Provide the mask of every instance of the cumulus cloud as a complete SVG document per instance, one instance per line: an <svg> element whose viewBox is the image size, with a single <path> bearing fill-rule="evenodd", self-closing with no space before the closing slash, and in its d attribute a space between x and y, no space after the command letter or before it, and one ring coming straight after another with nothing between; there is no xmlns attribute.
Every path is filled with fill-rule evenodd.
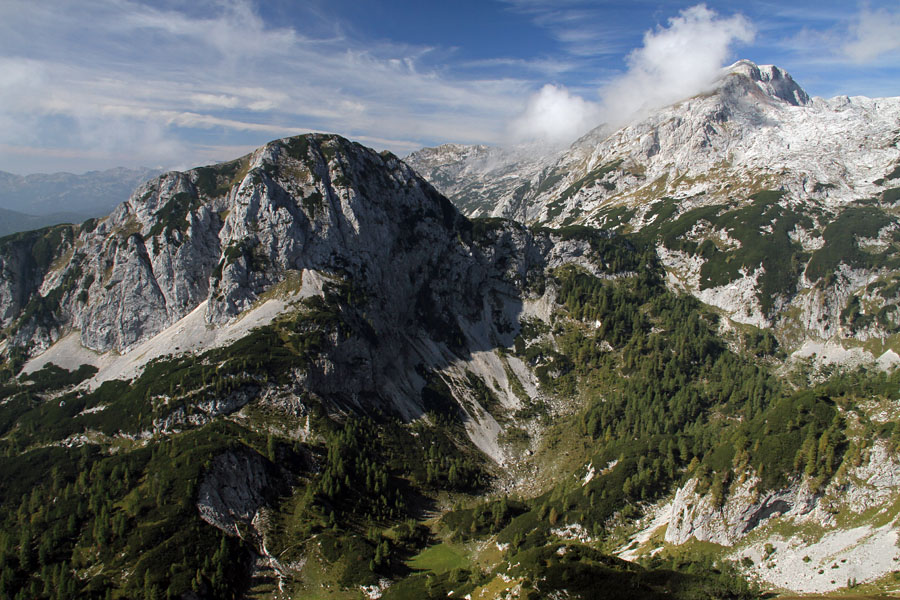
<svg viewBox="0 0 900 600"><path fill-rule="evenodd" d="M851 27L852 39L843 46L843 50L846 56L855 62L862 63L873 61L886 54L900 50L900 12L891 12L885 9L872 10L868 7L864 7L855 22Z"/></svg>
<svg viewBox="0 0 900 600"><path fill-rule="evenodd" d="M687 9L669 20L668 27L661 27L645 33L642 46L627 56L628 71L601 89L604 116L612 124L621 124L652 109L666 105L702 92L720 75L722 67L730 57L732 46L738 42L750 43L756 34L753 25L741 14L723 18L702 4Z"/></svg>
<svg viewBox="0 0 900 600"><path fill-rule="evenodd" d="M546 85L529 99L523 112L512 124L511 129L517 141L538 139L550 142L570 142L602 122L617 127L650 111L702 92L713 83L730 57L732 48L737 42L750 43L756 32L750 21L741 15L722 17L702 3L684 10L677 16L669 19L668 24L646 32L641 47L632 51L626 58L627 70L599 90L600 101L594 102L580 97L559 86Z"/></svg>
<svg viewBox="0 0 900 600"><path fill-rule="evenodd" d="M553 144L570 142L599 122L599 106L569 92L565 87L547 84L529 99L522 114L512 122L510 129L515 142L547 142Z"/></svg>

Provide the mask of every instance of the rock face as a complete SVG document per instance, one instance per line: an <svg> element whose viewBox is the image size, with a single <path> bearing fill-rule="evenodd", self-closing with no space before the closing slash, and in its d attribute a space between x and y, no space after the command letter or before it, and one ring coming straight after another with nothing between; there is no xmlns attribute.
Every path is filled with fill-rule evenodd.
<svg viewBox="0 0 900 600"><path fill-rule="evenodd" d="M524 182L540 175L517 202L494 199L491 214L544 223L591 222L602 220L598 210L609 204L641 205L665 196L683 200L695 199L704 204L725 203L743 189L781 189L802 200L814 193L827 207L875 195L883 191L882 183L900 159L896 136L900 133L900 98L811 98L783 69L742 60L724 69L710 91L659 110L644 119L611 132L604 124L583 137L558 157L549 157L546 171L518 168L518 176ZM493 185L492 180L518 163L516 154L496 148L453 145L419 151L407 159L456 201L461 189ZM493 168L476 168L487 163Z"/></svg>
<svg viewBox="0 0 900 600"><path fill-rule="evenodd" d="M456 144L447 144L432 148L425 148L408 155L404 161L421 174L468 216L490 216L498 214L498 206L506 207L501 213L515 214L523 201L530 194L532 186L553 164L559 153L547 153L544 149L525 147L508 149L481 145L471 146Z"/></svg>
<svg viewBox="0 0 900 600"><path fill-rule="evenodd" d="M637 232L657 246L674 286L685 289L739 323L776 328L783 345L794 351L807 342L833 339L882 340L900 331L896 294L882 292L898 276L898 219L892 214L900 196L900 98L810 98L783 69L740 61L725 69L709 91L659 110L641 120L613 131L601 125L543 168L519 168L512 158L487 170L475 168L481 156L504 156L495 148L424 149L408 158L465 210L554 226L580 224ZM469 204L464 190L480 189L492 206ZM444 161L439 168L427 160L435 155Z"/></svg>
<svg viewBox="0 0 900 600"><path fill-rule="evenodd" d="M668 543L683 544L692 538L728 546L734 545L755 528L765 524L768 519L782 516L796 523L812 522L827 528L835 526L835 515L842 511L860 514L875 507L888 505L896 496L897 487L900 482L900 463L884 441L879 441L869 450L867 459L840 476L833 479L826 488L816 493L812 492L807 480L797 480L778 490L759 491L759 479L751 473L734 485L720 503L716 503L711 493L700 493L697 479L692 478L676 491L665 539Z"/></svg>
<svg viewBox="0 0 900 600"><path fill-rule="evenodd" d="M249 451L237 451L222 453L212 461L198 487L196 504L202 519L208 523L231 535L244 536L252 531L252 523L259 510L265 504L271 483L265 460L260 456Z"/></svg>
<svg viewBox="0 0 900 600"><path fill-rule="evenodd" d="M672 515L664 538L668 543L683 544L692 538L728 546L732 545L753 529L770 518L783 515L798 516L806 515L816 507L816 497L804 486L798 485L779 490L771 490L761 494L756 491L759 481L756 477L750 477L732 489L725 501L718 507L709 494L699 494L697 479L691 479L677 491L672 507Z"/></svg>
<svg viewBox="0 0 900 600"><path fill-rule="evenodd" d="M456 241L452 234L463 221L450 204L396 158L380 155L336 137L312 136L273 143L237 161L184 173L169 173L142 186L108 218L77 228L59 228L59 234L7 242L0 251L0 267L7 274L0 284L2 327L17 324L15 342L23 346L35 340L27 328L31 320L21 312L39 295L46 299L53 295L52 319L35 320L58 330L79 329L85 346L98 351L124 351L185 316L201 303L206 303L206 320L217 325L248 308L259 295L289 271L309 269L352 273L361 284L382 287L386 305L394 305L399 297L409 297L416 282L404 268L416 265L422 270L431 265ZM50 259L34 260L37 244Z"/></svg>

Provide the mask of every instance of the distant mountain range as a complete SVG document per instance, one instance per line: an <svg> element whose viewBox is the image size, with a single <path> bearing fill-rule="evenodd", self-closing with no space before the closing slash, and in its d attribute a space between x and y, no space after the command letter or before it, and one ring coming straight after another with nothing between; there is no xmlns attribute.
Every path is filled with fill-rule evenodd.
<svg viewBox="0 0 900 600"><path fill-rule="evenodd" d="M27 214L16 211L0 208L0 237L22 231L33 230L52 225L64 223L76 223L85 220L87 217L80 213L63 213L63 212L40 216Z"/></svg>
<svg viewBox="0 0 900 600"><path fill-rule="evenodd" d="M143 168L139 169L115 168L103 171L92 171L81 174L64 173L20 175L0 171L0 235L68 222L80 222L88 218L108 215L119 203L126 201L138 185L159 174L159 170Z"/></svg>

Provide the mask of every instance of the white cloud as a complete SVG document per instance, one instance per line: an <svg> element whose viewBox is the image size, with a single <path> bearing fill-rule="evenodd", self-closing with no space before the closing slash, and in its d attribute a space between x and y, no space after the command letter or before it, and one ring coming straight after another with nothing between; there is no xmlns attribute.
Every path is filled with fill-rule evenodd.
<svg viewBox="0 0 900 600"><path fill-rule="evenodd" d="M35 124L32 119L24 119L20 116L33 110L32 97L44 88L46 79L40 65L30 61L5 60L0 56L0 143L17 142L35 142Z"/></svg>
<svg viewBox="0 0 900 600"><path fill-rule="evenodd" d="M303 131L322 130L389 143L399 153L432 141L494 142L501 138L513 110L531 83L519 79L454 77L428 67L431 48L365 40L334 34L320 38L262 20L251 0L199 0L193 13L126 0L34 1L8 0L0 5L0 144L11 147L46 144L52 157L63 158L65 148L82 148L87 156L115 154L118 164L189 164L214 137L212 146L254 144ZM21 159L0 151L1 168ZM66 167L58 166L38 165L39 170Z"/></svg>
<svg viewBox="0 0 900 600"><path fill-rule="evenodd" d="M511 123L510 132L514 142L547 142L554 144L571 142L581 134L598 124L599 108L596 103L589 102L578 96L572 94L562 86L547 84L529 99L522 114Z"/></svg>
<svg viewBox="0 0 900 600"><path fill-rule="evenodd" d="M720 75L721 68L730 57L732 46L737 42L750 43L755 35L754 26L741 15L722 18L702 4L683 10L679 16L670 19L667 27L660 27L645 34L643 46L630 53L627 58L628 71L601 90L604 115L611 124L621 124L652 109L666 105L702 92Z"/></svg>
<svg viewBox="0 0 900 600"><path fill-rule="evenodd" d="M95 108L100 118L112 117L122 119L134 119L166 125L200 129L222 128L237 131L257 131L276 135L280 133L287 135L295 133L296 129L283 125L259 123L223 118L211 115L187 111L161 110L147 108L116 105L102 105Z"/></svg>
<svg viewBox="0 0 900 600"><path fill-rule="evenodd" d="M872 10L865 5L851 27L852 39L845 44L842 49L846 56L858 63L872 62L886 54L900 50L900 11L892 12L885 9Z"/></svg>
<svg viewBox="0 0 900 600"><path fill-rule="evenodd" d="M194 50L200 44L213 48L225 59L236 62L255 57L268 57L278 53L287 53L301 37L291 28L269 28L255 10L253 4L244 0L220 0L209 7L213 16L205 18L192 17L173 11L166 11L130 2L122 3L127 7L127 11L116 25L134 31L146 30L168 34L170 39L182 44L189 43Z"/></svg>
<svg viewBox="0 0 900 600"><path fill-rule="evenodd" d="M737 42L751 42L755 34L753 25L741 14L724 18L702 4L684 10L676 17L669 19L668 26L645 32L642 45L627 56L628 70L600 89L600 103L589 101L557 85L546 85L529 99L522 114L512 122L511 131L516 141L546 140L553 143L570 142L600 124L621 125L650 111L702 92L721 74L721 68L729 58L732 46Z"/></svg>

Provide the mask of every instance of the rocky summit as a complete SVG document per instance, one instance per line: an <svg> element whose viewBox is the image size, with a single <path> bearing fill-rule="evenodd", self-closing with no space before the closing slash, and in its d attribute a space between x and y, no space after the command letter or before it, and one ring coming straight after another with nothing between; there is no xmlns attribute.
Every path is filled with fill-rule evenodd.
<svg viewBox="0 0 900 600"><path fill-rule="evenodd" d="M898 459L900 294L896 180L900 180L900 99L810 98L783 69L741 61L727 68L709 89L616 130L602 124L562 152L536 156L532 150L450 145L418 151L404 161L333 135L312 134L276 140L234 161L161 175L143 185L106 217L15 234L0 239L0 598L385 598L596 598L599 588L609 598L755 598L767 593L892 592L897 587Z"/></svg>
<svg viewBox="0 0 900 600"><path fill-rule="evenodd" d="M900 195L900 98L811 98L784 70L743 60L727 68L708 91L657 111L614 132L602 125L579 140L553 162L538 168L532 161L518 170L514 161L484 169L482 156L503 154L488 148L465 152L460 148L422 150L407 159L469 213L511 217L526 223L561 226L579 224L638 235L655 246L671 283L726 314L733 323L773 329L785 347L801 359L813 355L826 362L896 362L899 318L892 283L896 272L897 219L895 214ZM484 190L476 207L467 199L465 189ZM515 182L500 173L519 173Z"/></svg>

